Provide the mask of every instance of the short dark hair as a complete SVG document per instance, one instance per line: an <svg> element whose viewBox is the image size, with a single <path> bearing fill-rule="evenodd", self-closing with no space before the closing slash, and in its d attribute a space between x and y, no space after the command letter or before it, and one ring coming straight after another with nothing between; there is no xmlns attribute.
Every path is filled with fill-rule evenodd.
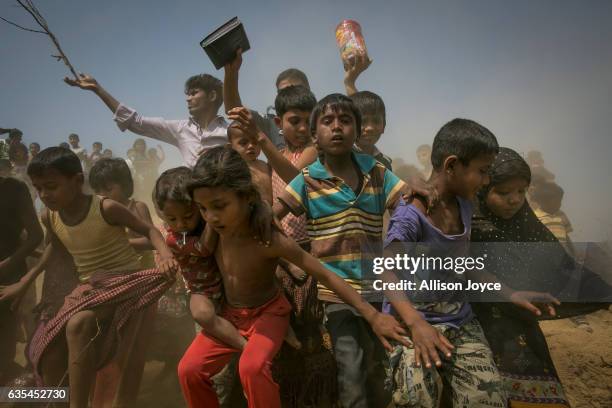
<svg viewBox="0 0 612 408"><path fill-rule="evenodd" d="M80 139L79 135L75 133L70 133L68 137L70 138L73 137L77 139L77 140L81 140Z"/></svg>
<svg viewBox="0 0 612 408"><path fill-rule="evenodd" d="M107 188L109 184L114 183L119 185L124 195L129 199L133 194L134 188L134 184L130 169L125 161L120 158L100 158L92 167L89 174L89 183L94 191L98 191Z"/></svg>
<svg viewBox="0 0 612 408"><path fill-rule="evenodd" d="M531 198L538 204L543 205L546 201L551 200L561 201L564 195L564 190L557 184L553 182L544 182L539 184L538 184L531 194Z"/></svg>
<svg viewBox="0 0 612 408"><path fill-rule="evenodd" d="M28 166L27 172L30 177L35 176L40 176L50 170L56 170L65 176L70 177L83 172L80 160L76 154L69 149L62 147L50 147L43 150L37 155L32 160Z"/></svg>
<svg viewBox="0 0 612 408"><path fill-rule="evenodd" d="M313 93L307 88L303 86L290 86L279 91L275 99L275 109L277 116L281 118L288 110L297 110L311 113L317 102Z"/></svg>
<svg viewBox="0 0 612 408"><path fill-rule="evenodd" d="M342 111L349 112L354 116L356 124L356 139L361 135L361 113L351 98L339 93L335 93L326 96L319 101L315 106L311 114L310 121L311 132L314 136L316 133L317 122L319 118L328 108L335 112Z"/></svg>
<svg viewBox="0 0 612 408"><path fill-rule="evenodd" d="M302 82L304 87L310 89L309 81L308 81L307 77L304 72L298 69L294 68L290 68L281 72L277 77L275 85L278 88L279 83L285 80L292 79Z"/></svg>
<svg viewBox="0 0 612 408"><path fill-rule="evenodd" d="M102 147L103 146L102 142L96 141L91 145L98 145Z"/></svg>
<svg viewBox="0 0 612 408"><path fill-rule="evenodd" d="M362 116L369 115L381 116L383 120L383 124L386 125L386 112L385 105L381 97L373 92L367 91L359 91L354 94L350 97L361 112Z"/></svg>
<svg viewBox="0 0 612 408"><path fill-rule="evenodd" d="M447 123L439 130L434 139L431 156L431 161L434 169L440 169L447 157L455 154L463 165L468 165L471 160L481 155L488 154L498 154L499 146L495 136L488 129L474 121L467 119L456 118Z"/></svg>
<svg viewBox="0 0 612 408"><path fill-rule="evenodd" d="M34 142L30 143L30 146L33 146L31 145L37 146L40 150L40 146L41 147L39 143L35 142Z"/></svg>
<svg viewBox="0 0 612 408"><path fill-rule="evenodd" d="M216 100L216 107L218 110L223 103L223 85L222 81L209 74L200 74L189 77L185 83L184 91L187 95L190 89L200 89L207 93L215 91L217 97Z"/></svg>
<svg viewBox="0 0 612 408"><path fill-rule="evenodd" d="M171 200L186 203L191 203L192 200L187 189L187 185L191 177L191 170L184 166L165 170L156 181L152 196L157 209L162 211L166 201Z"/></svg>

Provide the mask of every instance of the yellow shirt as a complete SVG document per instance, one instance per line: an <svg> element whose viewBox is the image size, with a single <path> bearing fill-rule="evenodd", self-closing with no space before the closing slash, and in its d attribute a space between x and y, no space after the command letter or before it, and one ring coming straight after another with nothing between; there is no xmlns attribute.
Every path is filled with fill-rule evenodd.
<svg viewBox="0 0 612 408"><path fill-rule="evenodd" d="M130 246L127 235L123 227L108 224L102 215L101 208L102 202L99 196L93 194L90 208L84 220L75 226L66 225L61 219L58 211L49 211L49 217L50 225L53 231L72 256L81 282L87 282L93 272L101 270L108 271L128 271L141 269L138 257L134 249Z"/></svg>

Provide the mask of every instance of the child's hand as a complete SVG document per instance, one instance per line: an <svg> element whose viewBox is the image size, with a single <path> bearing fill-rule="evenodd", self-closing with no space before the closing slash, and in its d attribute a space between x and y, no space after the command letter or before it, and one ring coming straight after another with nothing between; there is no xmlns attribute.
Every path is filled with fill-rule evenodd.
<svg viewBox="0 0 612 408"><path fill-rule="evenodd" d="M10 309L15 310L17 309L22 298L25 293L27 287L22 281L6 286L0 286L0 302L11 301Z"/></svg>
<svg viewBox="0 0 612 408"><path fill-rule="evenodd" d="M427 213L429 214L431 210L438 204L439 198L437 190L431 185L423 181L419 178L416 177L410 180L410 187L404 190L402 194L402 198L408 203L412 201L415 196L420 196L426 199L427 203Z"/></svg>
<svg viewBox="0 0 612 408"><path fill-rule="evenodd" d="M419 367L424 363L426 369L431 367L432 360L438 368L442 364L440 359L439 352L441 352L447 357L451 357L451 352L454 347L445 336L426 321L422 319L411 326L411 336L415 353L416 366Z"/></svg>
<svg viewBox="0 0 612 408"><path fill-rule="evenodd" d="M546 309L550 316L556 316L556 312L554 305L560 306L560 301L550 294L548 293L529 291L515 291L510 296L510 301L514 304L529 311L538 317L542 315L542 310Z"/></svg>
<svg viewBox="0 0 612 408"><path fill-rule="evenodd" d="M167 256L163 257L160 257L158 261L158 269L161 273L165 275L169 281L174 281L176 273L180 271L180 267L174 256Z"/></svg>
<svg viewBox="0 0 612 408"><path fill-rule="evenodd" d="M345 75L344 79L345 83L350 83L354 84L360 74L364 71L371 65L372 61L367 55L359 54L354 57L344 62Z"/></svg>
<svg viewBox="0 0 612 408"><path fill-rule="evenodd" d="M224 68L226 73L232 73L236 74L239 72L242 62L242 50L240 47L236 52L236 56L233 60L226 64L225 64Z"/></svg>
<svg viewBox="0 0 612 408"><path fill-rule="evenodd" d="M251 112L247 108L243 107L235 107L228 112L228 119L238 122L238 126L246 136L251 138L256 142L258 142L259 130Z"/></svg>
<svg viewBox="0 0 612 408"><path fill-rule="evenodd" d="M395 340L407 346L411 345L402 335L406 335L406 331L394 317L383 313L377 312L376 314L370 323L372 329L387 351L392 351L393 348L387 339Z"/></svg>
<svg viewBox="0 0 612 408"><path fill-rule="evenodd" d="M75 86L85 90L95 91L99 89L99 85L95 79L91 76L83 73L79 73L79 79L77 80L67 77L64 78L64 82L72 86Z"/></svg>

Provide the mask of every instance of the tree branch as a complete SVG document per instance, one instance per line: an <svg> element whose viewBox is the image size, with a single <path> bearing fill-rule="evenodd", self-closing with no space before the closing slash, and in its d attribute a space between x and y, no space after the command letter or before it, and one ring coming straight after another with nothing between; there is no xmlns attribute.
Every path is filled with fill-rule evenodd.
<svg viewBox="0 0 612 408"><path fill-rule="evenodd" d="M48 35L51 40L58 51L59 55L54 57L59 60L62 60L72 73L76 80L78 80L79 76L60 46L59 42L48 26L47 22L31 0L16 0L16 2L32 16L36 22L44 31L39 31L27 29L19 26L18 27L28 31L32 31ZM10 24L17 25L12 23Z"/></svg>
<svg viewBox="0 0 612 408"><path fill-rule="evenodd" d="M36 33L47 34L46 32L37 30L31 29L21 26L2 17L0 17L0 19L6 22L23 30Z"/></svg>

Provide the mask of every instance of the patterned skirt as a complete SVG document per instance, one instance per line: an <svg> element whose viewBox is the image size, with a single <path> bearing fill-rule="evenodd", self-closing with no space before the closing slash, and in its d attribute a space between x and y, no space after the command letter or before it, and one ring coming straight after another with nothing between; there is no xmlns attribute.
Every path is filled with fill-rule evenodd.
<svg viewBox="0 0 612 408"><path fill-rule="evenodd" d="M80 284L66 297L62 306L52 319L41 322L28 346L28 355L40 382L40 360L47 347L59 335L63 335L63 330L72 316L81 311L88 310L105 305L115 306L113 313L105 327L102 335L100 352L97 356L96 367L101 369L110 359L116 350L117 342L119 334L131 316L136 312L142 310L159 299L172 283L163 275L155 269L133 272L95 272L87 283Z"/></svg>

